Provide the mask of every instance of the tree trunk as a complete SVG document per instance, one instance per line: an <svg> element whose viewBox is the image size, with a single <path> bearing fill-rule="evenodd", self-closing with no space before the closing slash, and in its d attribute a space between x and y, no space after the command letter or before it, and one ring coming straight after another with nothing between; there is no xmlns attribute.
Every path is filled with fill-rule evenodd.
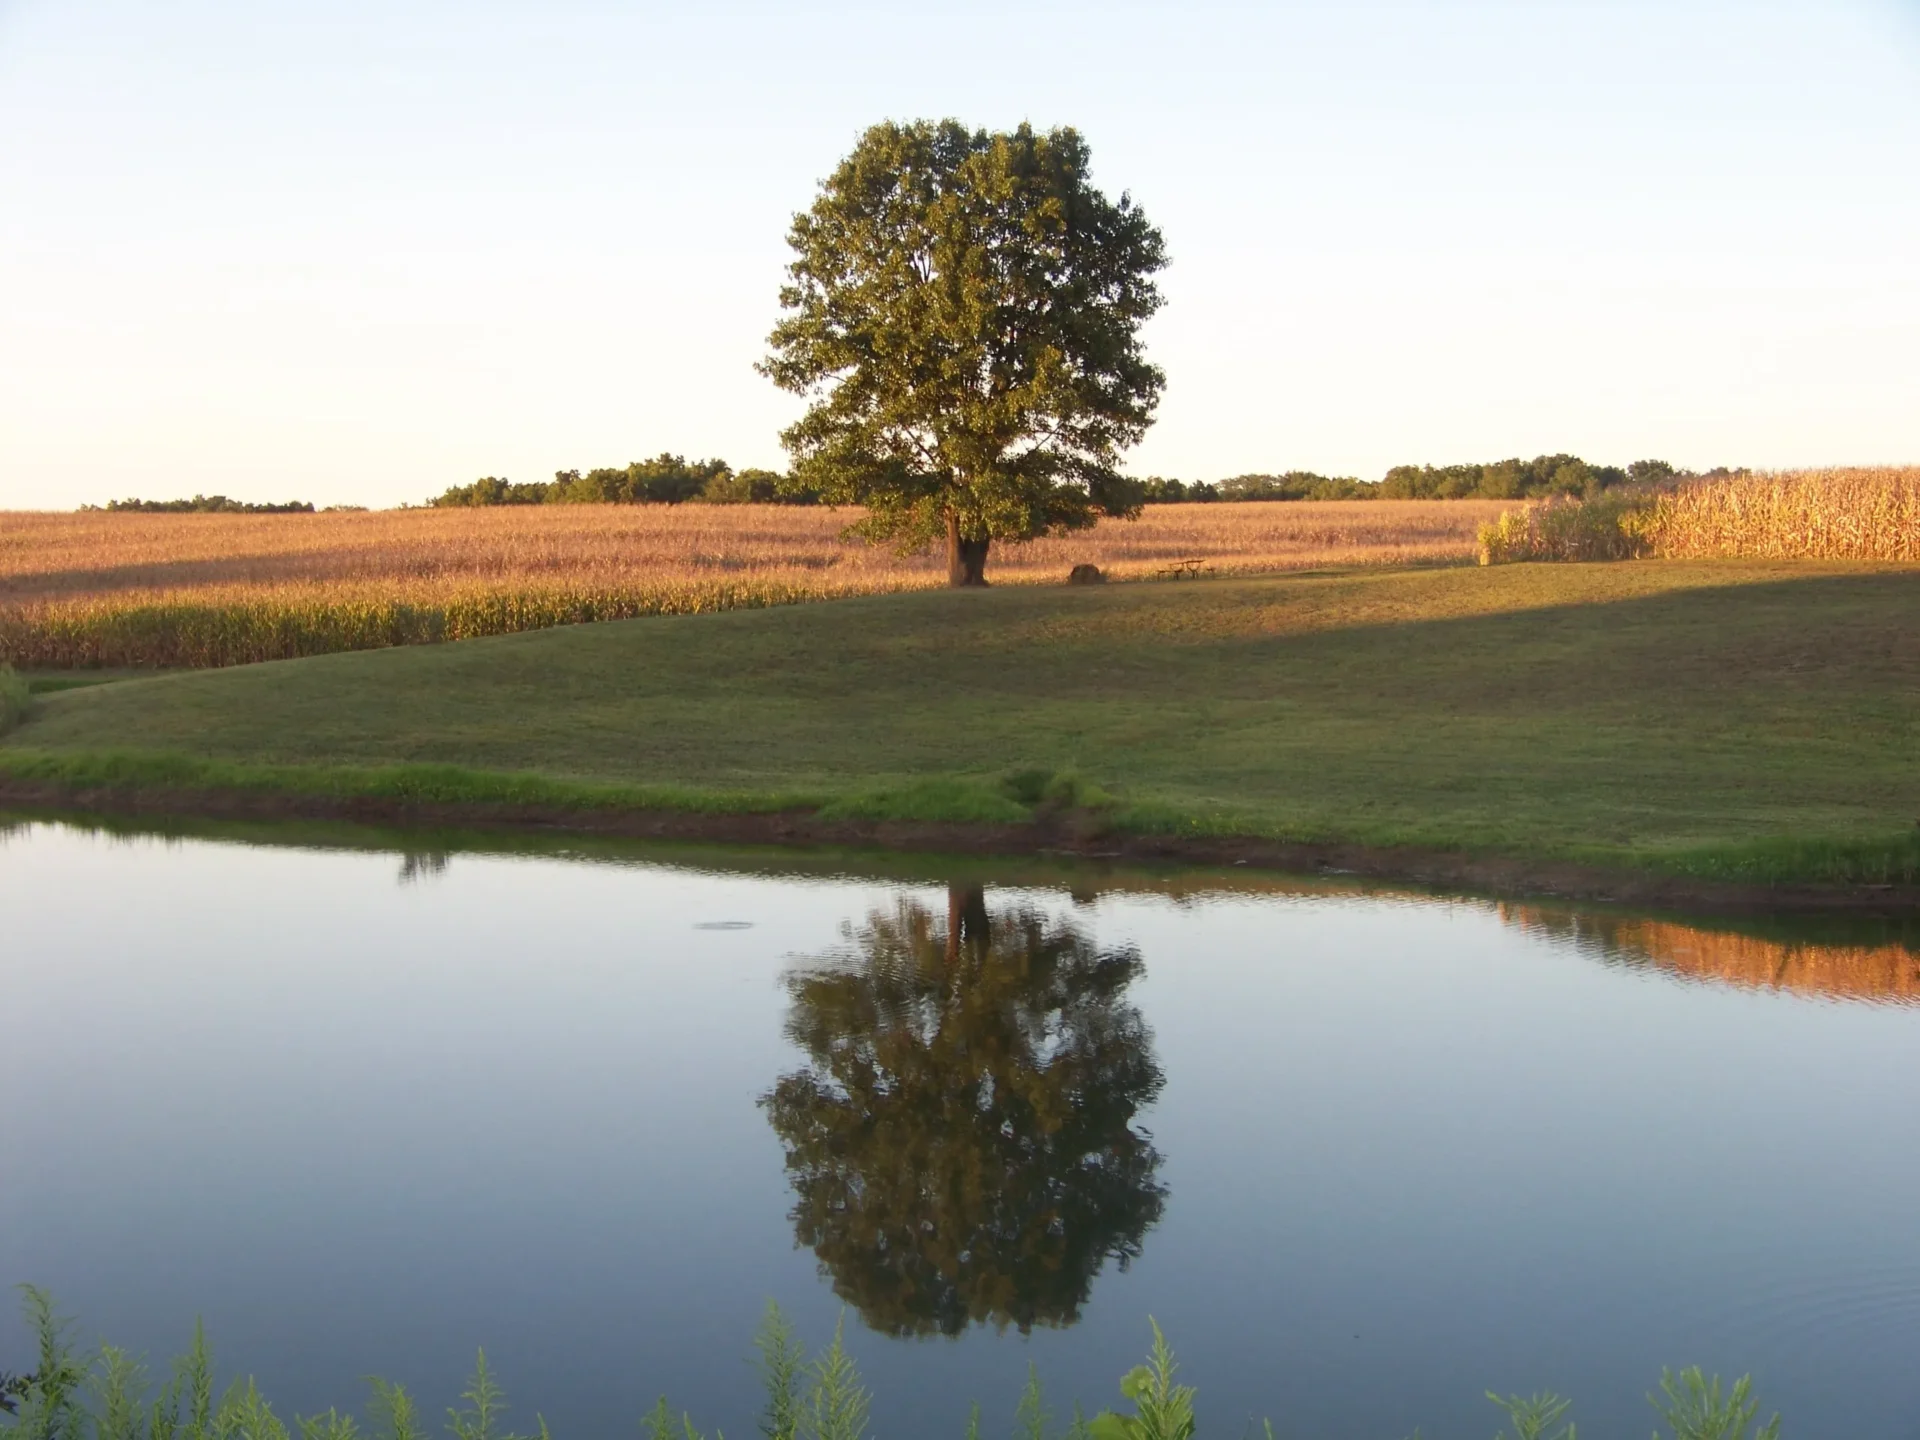
<svg viewBox="0 0 1920 1440"><path fill-rule="evenodd" d="M964 949L975 958L982 956L991 946L990 921L986 906L983 886L964 886L950 883L948 889L948 922L946 942L947 959L950 964L958 962Z"/></svg>
<svg viewBox="0 0 1920 1440"><path fill-rule="evenodd" d="M986 586L984 571L990 542L988 538L974 539L962 538L958 516L949 514L946 519L949 572L949 584L951 588Z"/></svg>

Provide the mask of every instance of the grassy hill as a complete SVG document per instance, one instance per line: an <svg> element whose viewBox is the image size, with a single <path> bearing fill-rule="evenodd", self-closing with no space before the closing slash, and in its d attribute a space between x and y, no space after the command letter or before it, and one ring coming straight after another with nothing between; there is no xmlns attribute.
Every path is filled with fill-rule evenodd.
<svg viewBox="0 0 1920 1440"><path fill-rule="evenodd" d="M1081 799L1107 792L1118 825L1677 863L1782 842L1850 842L1920 861L1920 570L1750 562L1649 562L1303 575L1174 583L903 594L804 607L646 620L126 681L41 696L30 719L0 745L0 771L81 775L111 752L122 775L195 773L151 759L161 755L244 766L369 767L427 763L647 789L633 798L697 805L814 805L915 818L1017 819L1052 775L1071 775ZM325 786L325 771L311 768L275 784Z"/></svg>

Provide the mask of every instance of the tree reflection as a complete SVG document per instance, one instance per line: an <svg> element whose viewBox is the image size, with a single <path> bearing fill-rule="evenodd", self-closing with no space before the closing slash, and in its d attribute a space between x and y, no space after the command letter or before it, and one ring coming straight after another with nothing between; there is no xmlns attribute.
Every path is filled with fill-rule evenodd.
<svg viewBox="0 0 1920 1440"><path fill-rule="evenodd" d="M848 946L790 974L788 1034L810 1056L810 1064L782 1078L761 1102L785 1148L797 1239L814 1250L837 1292L875 1329L892 1335L958 1334L972 1321L1020 1327L1071 1325L1108 1257L1125 1269L1164 1207L1159 1155L1133 1118L1164 1085L1147 1027L1125 992L1145 967L1135 949L1099 951L1079 930L1026 907L988 910L983 889L954 887L945 919L908 900L847 930Z"/></svg>

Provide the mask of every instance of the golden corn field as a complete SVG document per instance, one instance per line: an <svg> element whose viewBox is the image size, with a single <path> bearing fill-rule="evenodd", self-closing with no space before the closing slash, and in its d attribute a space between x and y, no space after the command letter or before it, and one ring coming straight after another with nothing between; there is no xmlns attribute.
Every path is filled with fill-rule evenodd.
<svg viewBox="0 0 1920 1440"><path fill-rule="evenodd" d="M1920 954L1903 944L1833 945L1771 940L1733 933L1717 932L1661 921L1562 912L1531 906L1502 904L1498 909L1503 920L1524 930L1560 936L1596 948L1608 958L1636 965L1649 965L1681 978L1820 997L1909 1005L1920 1004Z"/></svg>
<svg viewBox="0 0 1920 1440"><path fill-rule="evenodd" d="M908 556L839 537L858 513L797 506L596 505L275 515L80 513L0 513L0 660L25 668L209 666L497 634L589 621L783 604L944 584L942 556ZM1499 513L1500 501L1360 501L1168 505L1076 535L993 547L988 578L1002 584L1059 583L1074 564L1093 563L1121 581L1149 577L1175 559L1195 558L1223 573L1469 561L1480 524Z"/></svg>
<svg viewBox="0 0 1920 1440"><path fill-rule="evenodd" d="M1614 490L1586 502L1562 498L1512 508L1482 529L1479 539L1482 564L1534 560L1604 560L1653 557L1679 559L1738 558L1920 562L1920 467L1882 467L1748 473L1682 487L1649 497Z"/></svg>
<svg viewBox="0 0 1920 1440"><path fill-rule="evenodd" d="M1920 467L1831 469L1745 475L1705 485L1687 487L1659 496L1643 523L1653 554L1670 558L1738 557L1920 561Z"/></svg>

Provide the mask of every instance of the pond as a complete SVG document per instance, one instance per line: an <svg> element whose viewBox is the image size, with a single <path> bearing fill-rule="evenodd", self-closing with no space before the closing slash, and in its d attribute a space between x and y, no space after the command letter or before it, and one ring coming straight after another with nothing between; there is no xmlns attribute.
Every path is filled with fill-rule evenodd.
<svg viewBox="0 0 1920 1440"><path fill-rule="evenodd" d="M1500 1421L1482 1391L1560 1390L1590 1434L1650 1432L1647 1394L1665 1364L1752 1373L1789 1434L1920 1435L1920 943L1895 923L1820 931L1374 891L1247 874L1134 874L900 858L551 849L318 832L152 836L21 819L0 836L6 1031L0 1069L0 1280L43 1284L96 1335L165 1363L203 1315L224 1374L254 1374L284 1413L359 1405L370 1373L405 1382L437 1417L484 1344L525 1429L540 1411L559 1438L628 1435L659 1393L734 1437L756 1433L749 1339L770 1298L817 1344L839 1320L874 1397L877 1436L960 1434L977 1398L988 1434L1005 1433L1031 1360L1058 1415L1111 1404L1158 1319L1198 1389L1202 1435L1233 1435L1269 1415L1279 1436L1491 1436ZM22 1326L0 1321L0 1368L29 1362Z"/></svg>

